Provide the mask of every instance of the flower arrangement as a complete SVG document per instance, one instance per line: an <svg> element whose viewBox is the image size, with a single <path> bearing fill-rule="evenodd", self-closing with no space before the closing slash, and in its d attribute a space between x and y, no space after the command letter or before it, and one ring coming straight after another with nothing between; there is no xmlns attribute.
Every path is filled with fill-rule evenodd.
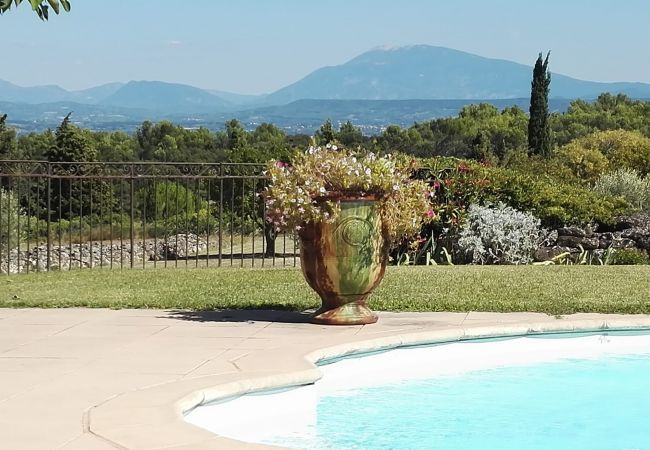
<svg viewBox="0 0 650 450"><path fill-rule="evenodd" d="M290 164L280 161L269 161L266 172L272 182L262 193L265 202L266 220L273 224L277 231L299 231L309 223L334 222L339 214L337 199L355 197L375 198L379 203L380 214L390 242L418 233L424 220L433 216L429 200L432 194L425 182L410 178L415 163L404 158L395 158L390 155L380 156L361 150L348 150L332 144L322 147L309 147L306 152L298 154Z"/></svg>

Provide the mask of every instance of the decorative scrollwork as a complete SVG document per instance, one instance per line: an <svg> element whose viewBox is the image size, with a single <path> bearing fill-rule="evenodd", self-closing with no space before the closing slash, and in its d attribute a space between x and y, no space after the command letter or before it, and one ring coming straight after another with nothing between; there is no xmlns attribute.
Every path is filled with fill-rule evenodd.
<svg viewBox="0 0 650 450"><path fill-rule="evenodd" d="M360 246L367 242L371 237L373 228L371 223L364 219L359 217L348 217L339 224L336 231L347 244L355 247Z"/></svg>
<svg viewBox="0 0 650 450"><path fill-rule="evenodd" d="M75 178L116 179L149 178L176 178L180 179L191 178L265 178L263 165L257 164L215 163L156 163L100 162L58 162L36 161L6 161L0 160L0 176L40 177L47 178Z"/></svg>

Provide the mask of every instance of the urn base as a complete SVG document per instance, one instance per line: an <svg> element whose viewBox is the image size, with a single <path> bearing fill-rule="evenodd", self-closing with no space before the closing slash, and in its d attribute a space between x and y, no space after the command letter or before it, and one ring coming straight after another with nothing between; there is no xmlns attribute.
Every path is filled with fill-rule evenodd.
<svg viewBox="0 0 650 450"><path fill-rule="evenodd" d="M378 316L374 313L364 304L352 302L333 308L323 306L315 312L310 321L315 324L336 325L358 325L371 324L377 322Z"/></svg>

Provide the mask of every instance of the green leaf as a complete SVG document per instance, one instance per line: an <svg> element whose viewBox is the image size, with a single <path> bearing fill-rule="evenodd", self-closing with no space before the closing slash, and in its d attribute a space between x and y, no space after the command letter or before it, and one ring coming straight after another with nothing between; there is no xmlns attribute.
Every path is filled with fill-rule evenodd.
<svg viewBox="0 0 650 450"><path fill-rule="evenodd" d="M49 4L52 8L56 14L59 14L59 1L57 0L47 0Z"/></svg>
<svg viewBox="0 0 650 450"><path fill-rule="evenodd" d="M67 0L61 0L61 4L66 12L69 12L71 8L70 2Z"/></svg>

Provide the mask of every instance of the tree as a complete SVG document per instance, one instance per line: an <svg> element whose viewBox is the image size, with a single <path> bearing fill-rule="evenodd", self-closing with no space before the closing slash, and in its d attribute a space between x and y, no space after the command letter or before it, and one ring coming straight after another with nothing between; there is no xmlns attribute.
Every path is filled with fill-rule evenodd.
<svg viewBox="0 0 650 450"><path fill-rule="evenodd" d="M71 8L70 2L67 0L29 0L32 10L38 15L41 20L48 20L49 16L49 10L50 8L58 15L62 6L64 11L69 12ZM0 15L11 9L12 5L19 6L23 0L0 0Z"/></svg>
<svg viewBox="0 0 650 450"><path fill-rule="evenodd" d="M364 143L364 137L362 131L358 128L354 127L354 126L349 120L340 126L338 134L338 139L344 146L349 147L353 147L358 146Z"/></svg>
<svg viewBox="0 0 650 450"><path fill-rule="evenodd" d="M96 161L97 153L93 143L90 139L87 130L82 130L70 122L70 114L68 114L57 129L55 133L55 143L46 153L47 161L64 164L55 164L51 169L54 174L61 176L58 182L50 183L49 188L42 186L37 187L43 191L38 197L45 200L49 194L50 200L50 210L48 211L45 204L36 206L41 208L39 215L44 216L49 214L51 218L59 218L70 219L75 216L84 216L112 211L115 199L110 185L107 181L99 181L89 178L74 179L74 175L92 175L97 168L92 165L81 168L69 163L88 163Z"/></svg>
<svg viewBox="0 0 650 450"><path fill-rule="evenodd" d="M0 159L12 159L16 157L17 148L16 147L16 131L6 126L6 121L7 115L5 114L0 116Z"/></svg>
<svg viewBox="0 0 650 450"><path fill-rule="evenodd" d="M533 72L533 77L531 85L530 114L528 128L528 144L530 152L536 154L549 157L551 152L551 141L550 126L548 106L548 98L551 76L548 70L548 65L550 52L548 52L546 58L542 61L542 53L540 53L536 62Z"/></svg>
<svg viewBox="0 0 650 450"><path fill-rule="evenodd" d="M96 160L96 150L81 129L70 122L70 114L68 114L57 129L55 133L55 145L48 150L45 155L50 162L91 162Z"/></svg>
<svg viewBox="0 0 650 450"><path fill-rule="evenodd" d="M331 121L329 117L324 124L320 128L320 129L316 131L315 136L316 143L319 145L325 145L332 142L336 140L336 134Z"/></svg>

